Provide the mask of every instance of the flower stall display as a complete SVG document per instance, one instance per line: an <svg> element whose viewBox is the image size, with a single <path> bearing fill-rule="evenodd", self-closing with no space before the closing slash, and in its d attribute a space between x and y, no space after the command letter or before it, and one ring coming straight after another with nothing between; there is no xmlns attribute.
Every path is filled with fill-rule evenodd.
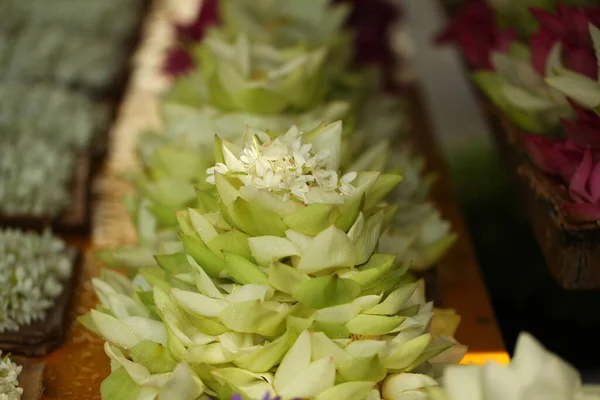
<svg viewBox="0 0 600 400"><path fill-rule="evenodd" d="M215 192L198 192L205 200L202 206L177 212L181 241L170 244L167 252L156 256L159 266L133 270L130 279L112 274L93 282L102 304L81 319L84 324L107 341L105 348L114 365L112 374L102 385L103 398L112 398L116 392L129 399L140 394L195 399L204 394L225 399L239 392L246 398L255 398L267 392L287 398L366 398L380 395L379 385L387 376L416 370L433 373L428 361L453 346L454 340L426 333L432 314L432 303L425 303L422 285L406 274L407 266L396 263L394 255L377 253L377 240L394 214L395 207L381 202L400 181L400 175L370 171L341 173L339 169L342 138L340 121L303 133L293 126L282 137L248 128L242 146L223 140L217 140L216 165L208 169L207 183L214 185Z"/></svg>
<svg viewBox="0 0 600 400"><path fill-rule="evenodd" d="M472 68L475 83L494 108L493 114L503 122L499 138L506 152L511 168L515 170L537 236L553 275L566 288L594 288L600 284L599 277L592 268L600 259L600 249L597 245L598 215L594 185L595 147L595 132L598 116L594 110L598 105L598 57L600 53L600 22L598 5L587 2L546 2L538 7L522 9L520 4L507 2L499 10L498 5L478 1L466 2L463 10L440 37L441 41L454 41L461 45ZM477 18L478 12L490 21L502 21L502 25L489 23L486 42L469 40L470 22ZM524 36L511 35L507 46L497 47L508 30L523 27L523 19L515 18L517 14L527 13L534 23ZM473 62L475 53L479 59L489 62Z"/></svg>
<svg viewBox="0 0 600 400"><path fill-rule="evenodd" d="M43 355L57 347L63 339L65 318L68 313L69 294L74 281L74 268L77 261L75 251L49 232L40 234L11 229L1 229L0 234L0 279L3 289L0 295L2 310L0 314L0 348L29 355Z"/></svg>

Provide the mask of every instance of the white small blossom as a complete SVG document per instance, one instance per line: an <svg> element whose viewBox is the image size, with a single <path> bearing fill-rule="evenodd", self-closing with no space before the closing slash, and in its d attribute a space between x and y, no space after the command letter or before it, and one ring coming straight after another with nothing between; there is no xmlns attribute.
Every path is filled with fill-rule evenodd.
<svg viewBox="0 0 600 400"><path fill-rule="evenodd" d="M218 163L206 171L209 175L207 182L215 184L215 174L223 174L236 175L245 186L252 185L271 192L281 194L284 200L294 197L306 203L310 203L307 196L312 187L318 187L328 192L349 195L354 189L351 183L357 178L357 172L350 172L339 178L338 172L327 168L326 164L329 154L327 150L315 152L311 143L302 143L303 134L296 127L292 127L284 136L273 138L263 132L255 132L237 157L224 144L223 149L224 163Z"/></svg>
<svg viewBox="0 0 600 400"><path fill-rule="evenodd" d="M0 400L19 400L23 392L22 388L18 387L18 377L22 370L22 366L19 366L15 363L7 356L0 358ZM1 350L0 355L1 357Z"/></svg>
<svg viewBox="0 0 600 400"><path fill-rule="evenodd" d="M6 229L0 231L0 332L11 331L17 331L20 327L42 319L46 316L46 312L53 304L55 299L63 290L62 281L68 277L72 271L71 261L65 251L65 243L48 232L41 235L34 233L25 233L18 230Z"/></svg>

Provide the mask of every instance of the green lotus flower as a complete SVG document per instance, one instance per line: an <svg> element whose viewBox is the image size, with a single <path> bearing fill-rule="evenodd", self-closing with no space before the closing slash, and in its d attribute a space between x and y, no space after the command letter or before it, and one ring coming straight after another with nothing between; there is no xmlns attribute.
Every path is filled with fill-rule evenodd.
<svg viewBox="0 0 600 400"><path fill-rule="evenodd" d="M523 44L513 44L508 54L494 53L492 59L495 71L479 71L474 74L474 78L477 85L490 99L517 127L528 132L547 133L554 131L560 126L560 117L567 117L571 115L571 110L565 97L545 84L543 77L536 73L531 64L529 51ZM559 62L559 51L553 51L548 58L547 70L552 71Z"/></svg>
<svg viewBox="0 0 600 400"><path fill-rule="evenodd" d="M80 321L107 340L106 350L113 361L114 371L102 387L103 397L144 393L150 398L163 398L163 390L179 387L181 399L195 399L203 394L226 399L239 392L248 399L261 398L266 392L288 398L324 399L329 398L368 399L380 397L380 384L388 375L430 370L428 361L453 346L453 341L426 333L432 316L432 304L424 301L423 283L406 276L406 268L396 264L394 255L377 253L378 238L394 215L395 207L381 205L383 199L402 180L399 175L377 172L339 173L343 125L339 121L302 134L295 126L281 136L248 129L242 146L216 138L216 165L208 170L208 182L215 185L215 193L198 191L199 206L178 212L181 242L156 258L160 267L142 268L132 281L111 272L93 282L101 304ZM391 385L393 394L402 389Z"/></svg>
<svg viewBox="0 0 600 400"><path fill-rule="evenodd" d="M293 114L265 117L242 113L224 113L212 107L195 108L181 103L167 103L163 105L164 129L161 133L148 132L141 135L138 145L138 152L144 169L129 174L128 179L134 183L137 190L135 195L126 199L126 205L137 232L138 246L99 250L96 254L101 260L113 267L134 269L157 265L153 255L162 251L163 245L168 247L177 235L178 224L176 211L189 207L196 207L202 201L196 197L196 189L214 193L216 187L205 182L207 177L206 170L210 165L214 165L214 132L219 132L220 137L241 145L246 126L263 126L274 132L282 132L291 125L296 125L303 130L311 130L324 121L337 120L348 115L349 105L340 101L330 103L303 114ZM351 141L345 141L341 157L346 160L350 155L348 149ZM352 133L345 127L342 135L346 136Z"/></svg>
<svg viewBox="0 0 600 400"><path fill-rule="evenodd" d="M284 112L308 110L322 103L327 92L327 86L324 73L327 49L323 47L308 51L300 47L288 48L280 50L267 44L252 43L245 34L239 34L234 41L228 41L220 31L213 30L201 44L192 49L193 54L202 68L176 81L175 93L168 96L198 106L208 103L220 109L230 111L242 111L257 114L272 115Z"/></svg>
<svg viewBox="0 0 600 400"><path fill-rule="evenodd" d="M332 5L330 0L313 0L309 1L299 0L227 0L221 2L221 11L224 21L225 29L234 34L245 33L254 41L272 44L278 47L285 47L303 44L313 48L323 46L330 47L340 40L341 33L346 19L350 12L350 6L342 4Z"/></svg>

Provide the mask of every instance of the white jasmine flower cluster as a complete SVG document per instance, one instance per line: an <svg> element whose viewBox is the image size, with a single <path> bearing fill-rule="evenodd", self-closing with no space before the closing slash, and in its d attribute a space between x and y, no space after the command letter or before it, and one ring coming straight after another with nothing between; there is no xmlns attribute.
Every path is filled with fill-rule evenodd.
<svg viewBox="0 0 600 400"><path fill-rule="evenodd" d="M12 362L8 355L0 359L0 400L19 400L23 392L22 388L18 387L18 377L22 370L22 366L18 366L16 363ZM1 357L1 350L0 355Z"/></svg>
<svg viewBox="0 0 600 400"><path fill-rule="evenodd" d="M0 289L0 332L11 331L17 331L20 326L26 325L44 318L48 309L54 304L54 299L64 290L61 281L69 277L72 271L71 261L65 250L65 242L51 235L48 231L43 234L27 233L17 230L7 229L0 231Z"/></svg>
<svg viewBox="0 0 600 400"><path fill-rule="evenodd" d="M228 148L224 147L224 163L218 163L206 171L209 175L207 182L215 184L214 173L225 174L234 174L245 186L254 186L275 193L281 193L286 201L292 196L304 202L309 203L308 195L310 187L318 187L327 192L345 195L350 194L354 189L351 183L355 180L357 173L352 171L340 177L335 169L329 165L330 151L314 151L312 143L302 143L303 133L299 131L297 127L292 127L286 134L280 137L272 138L265 132L252 132L248 141L237 157Z"/></svg>

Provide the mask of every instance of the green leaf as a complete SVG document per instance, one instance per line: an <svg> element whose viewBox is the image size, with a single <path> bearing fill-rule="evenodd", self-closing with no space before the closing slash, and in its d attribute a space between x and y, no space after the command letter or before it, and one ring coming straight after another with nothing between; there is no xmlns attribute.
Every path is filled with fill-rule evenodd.
<svg viewBox="0 0 600 400"><path fill-rule="evenodd" d="M203 190L196 190L197 205L197 209L204 213L214 212L218 211L218 202L216 198L213 194Z"/></svg>
<svg viewBox="0 0 600 400"><path fill-rule="evenodd" d="M307 247L303 250L303 254L297 267L301 271L309 274L328 270L354 266L356 263L356 258L354 246L352 242L344 232L333 225L315 236Z"/></svg>
<svg viewBox="0 0 600 400"><path fill-rule="evenodd" d="M330 275L326 276L313 278L300 284L293 294L298 301L310 307L319 309L349 303L358 297L360 293L360 285L352 280L340 278L336 275Z"/></svg>
<svg viewBox="0 0 600 400"><path fill-rule="evenodd" d="M161 254L155 256L156 262L166 271L174 275L178 274L182 274L189 273L193 270L189 264L185 253L175 253L171 254Z"/></svg>
<svg viewBox="0 0 600 400"><path fill-rule="evenodd" d="M141 388L136 384L123 367L120 367L115 370L101 383L100 387L101 399L104 400L126 400L137 399Z"/></svg>
<svg viewBox="0 0 600 400"><path fill-rule="evenodd" d="M156 265L156 261L154 259L154 251L151 249L140 247L122 247L122 248L98 250L94 253L98 259L112 267L117 268L129 268L138 269Z"/></svg>
<svg viewBox="0 0 600 400"><path fill-rule="evenodd" d="M273 262L279 261L281 259L292 256L298 256L302 253L299 248L286 238L282 238L274 236L262 236L258 237L249 238L247 242L250 248L251 253L259 264L263 266L269 266Z"/></svg>
<svg viewBox="0 0 600 400"><path fill-rule="evenodd" d="M363 192L362 194L358 195L353 194L347 197L343 205L337 206L340 212L335 224L341 231L347 232L352 226L355 222L360 212L363 208L366 200L366 196Z"/></svg>
<svg viewBox="0 0 600 400"><path fill-rule="evenodd" d="M551 86L563 93L568 97L572 98L576 102L585 107L590 108L595 108L600 106L600 84L584 75L570 73L563 76L555 76L546 78L546 82Z"/></svg>
<svg viewBox="0 0 600 400"><path fill-rule="evenodd" d="M357 273L350 276L348 278L356 282L363 287L369 286L374 282L386 275L390 270L394 264L396 256L387 254L373 254L367 263L358 268Z"/></svg>
<svg viewBox="0 0 600 400"><path fill-rule="evenodd" d="M130 349L140 342L140 340L132 331L128 326L114 317L91 309L91 319L99 334L109 342L114 344L124 349Z"/></svg>
<svg viewBox="0 0 600 400"><path fill-rule="evenodd" d="M234 229L227 232L220 234L214 238L208 243L208 247L214 252L218 254L224 252L234 253L248 259L253 259L252 253L249 246L248 235L236 229Z"/></svg>
<svg viewBox="0 0 600 400"><path fill-rule="evenodd" d="M230 216L237 227L242 231L252 236L270 236L268 235L283 237L287 229L286 225L276 213L260 208L250 203L242 198L237 198L229 208Z"/></svg>
<svg viewBox="0 0 600 400"><path fill-rule="evenodd" d="M262 345L252 352L239 356L234 362L234 364L241 368L257 373L268 372L280 362L296 340L297 336L294 332L288 329L284 335L269 343Z"/></svg>
<svg viewBox="0 0 600 400"><path fill-rule="evenodd" d="M179 290L174 288L175 289L171 289L171 294L184 311L206 317L217 317L220 313L223 310L229 306L229 302L223 299L212 298L199 293Z"/></svg>
<svg viewBox="0 0 600 400"><path fill-rule="evenodd" d="M554 104L547 99L539 96L536 96L525 90L519 87L506 85L503 89L505 98L514 106L529 112L539 112L548 110L554 107Z"/></svg>
<svg viewBox="0 0 600 400"><path fill-rule="evenodd" d="M357 335L364 335L368 336L383 335L394 332L406 318L401 316L396 316L390 317L384 316L360 314L347 323L346 326L350 333Z"/></svg>
<svg viewBox="0 0 600 400"><path fill-rule="evenodd" d="M219 318L225 325L236 332L249 333L254 333L269 337L277 337L283 334L285 329L286 318L293 309L277 302L268 301L254 300L252 301L242 302L233 304L220 313Z"/></svg>
<svg viewBox="0 0 600 400"><path fill-rule="evenodd" d="M340 211L337 209L335 204L313 203L286 217L283 221L290 229L303 234L314 236L331 226L340 216Z"/></svg>
<svg viewBox="0 0 600 400"><path fill-rule="evenodd" d="M393 352L387 356L382 360L385 367L392 370L403 372L420 357L431 341L432 337L431 334L424 334L399 345L396 351Z"/></svg>
<svg viewBox="0 0 600 400"><path fill-rule="evenodd" d="M402 176L396 174L392 174L383 173L379 177L371 189L367 192L365 204L365 210L370 209L379 205L394 188L403 180Z"/></svg>
<svg viewBox="0 0 600 400"><path fill-rule="evenodd" d="M406 302L413 294L417 288L417 284L407 284L409 285L404 285L389 294L384 301L372 308L364 311L365 314L380 315L396 315L402 308Z"/></svg>
<svg viewBox="0 0 600 400"><path fill-rule="evenodd" d="M354 357L349 361L339 366L338 371L341 377L348 381L357 381L380 382L386 377L387 371L380 359L378 354L366 357Z"/></svg>
<svg viewBox="0 0 600 400"><path fill-rule="evenodd" d="M244 284L250 284L254 283L268 285L269 281L267 275L260 268L260 267L243 257L237 254L225 252L225 271L237 282Z"/></svg>
<svg viewBox="0 0 600 400"><path fill-rule="evenodd" d="M177 366L177 360L174 359L168 349L158 343L148 340L144 340L133 347L130 352L133 362L140 364L147 368L151 374L155 374L170 373Z"/></svg>
<svg viewBox="0 0 600 400"><path fill-rule="evenodd" d="M348 233L348 236L354 244L356 257L355 264L363 264L369 260L373 253L381 235L384 215L382 211L370 216L365 222L361 212L355 224Z"/></svg>
<svg viewBox="0 0 600 400"><path fill-rule="evenodd" d="M271 264L269 271L269 283L275 288L280 291L292 295L304 283L310 280L309 277L296 269L283 263L275 262Z"/></svg>
<svg viewBox="0 0 600 400"><path fill-rule="evenodd" d="M194 209L188 208L188 213L190 221L192 225L196 232L205 244L208 244L214 237L218 236L218 232L210 222L200 213Z"/></svg>
<svg viewBox="0 0 600 400"><path fill-rule="evenodd" d="M225 265L224 261L212 252L201 240L197 235L191 236L182 233L181 238L186 253L191 256L206 273L212 277L216 278L220 277L221 273L225 269Z"/></svg>

